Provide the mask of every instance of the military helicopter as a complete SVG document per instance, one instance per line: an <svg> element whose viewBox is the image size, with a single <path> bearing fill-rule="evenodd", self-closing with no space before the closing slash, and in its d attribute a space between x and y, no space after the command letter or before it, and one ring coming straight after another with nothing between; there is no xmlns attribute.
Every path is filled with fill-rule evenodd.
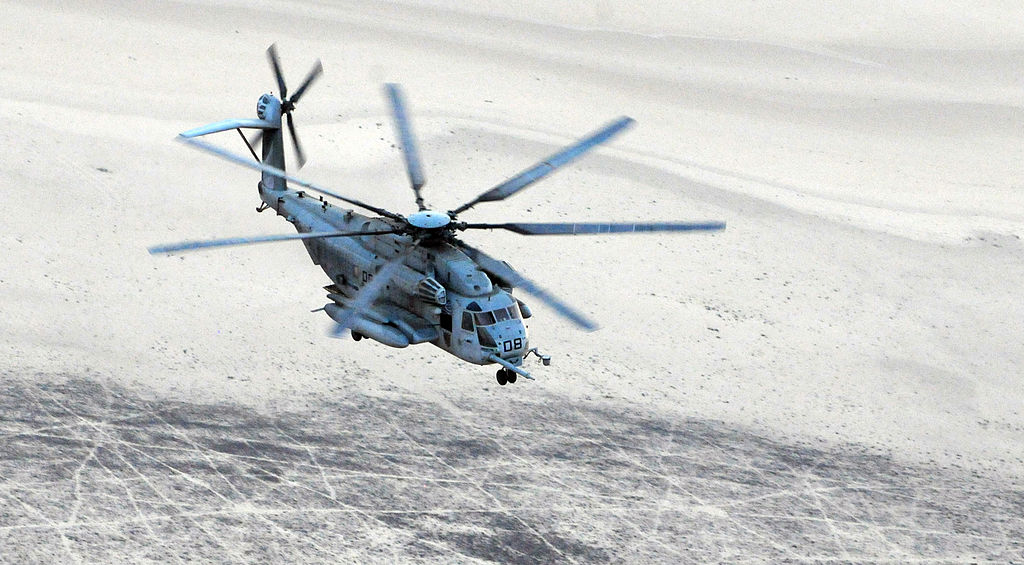
<svg viewBox="0 0 1024 565"><path fill-rule="evenodd" d="M531 353L548 366L551 358L530 347L524 320L533 316L530 307L512 292L521 289L586 331L597 329L594 322L508 265L458 238L457 231L501 229L522 235L563 235L722 230L724 222L679 223L466 223L458 217L480 203L506 200L634 124L632 118L621 117L463 204L445 212L428 209L421 194L426 180L400 86L389 83L385 87L417 209L407 217L295 177L286 171L282 117L286 122L300 168L306 160L292 118L296 105L323 70L319 59L290 98L275 44L266 52L279 89L280 98L268 93L258 98L255 119L228 119L183 132L177 139L221 158L263 172L257 189L262 202L256 212L272 209L292 224L298 233L183 242L149 247L150 253L159 254L258 243L301 240L314 264L319 265L333 283L324 287L330 302L320 309L336 322L332 334L339 338L348 329L356 342L365 337L395 348L428 342L459 358L478 365L499 364L496 375L498 384L515 383L518 376L534 379L521 365ZM201 136L235 129L248 147L252 160L201 140ZM331 203L325 196L374 214L370 216ZM255 141L247 139L242 129L259 130ZM291 190L289 182L307 190Z"/></svg>

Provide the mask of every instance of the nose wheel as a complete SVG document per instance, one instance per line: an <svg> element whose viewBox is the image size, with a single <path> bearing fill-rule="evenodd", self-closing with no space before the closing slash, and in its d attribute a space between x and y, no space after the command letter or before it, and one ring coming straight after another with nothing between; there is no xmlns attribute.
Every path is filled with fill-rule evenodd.
<svg viewBox="0 0 1024 565"><path fill-rule="evenodd" d="M496 378L499 385L504 386L506 383L513 384L516 382L518 375L514 372L504 368L496 370Z"/></svg>

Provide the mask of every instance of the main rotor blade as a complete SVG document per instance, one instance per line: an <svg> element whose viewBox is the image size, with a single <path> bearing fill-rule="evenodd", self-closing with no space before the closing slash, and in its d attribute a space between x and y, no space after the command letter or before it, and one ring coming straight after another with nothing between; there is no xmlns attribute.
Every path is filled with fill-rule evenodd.
<svg viewBox="0 0 1024 565"><path fill-rule="evenodd" d="M302 83L289 100L294 104L297 103L309 86L323 73L323 69L321 61L318 58L314 66L307 75Z"/></svg>
<svg viewBox="0 0 1024 565"><path fill-rule="evenodd" d="M503 229L524 235L563 235L596 234L647 233L655 232L712 231L721 230L726 228L725 222L686 223L682 222L666 222L664 223L534 223L466 224L459 229Z"/></svg>
<svg viewBox="0 0 1024 565"><path fill-rule="evenodd" d="M279 57L277 52L276 43L273 43L267 50L267 55L272 67L272 69L279 87L279 91L281 100L287 99L287 89L281 68Z"/></svg>
<svg viewBox="0 0 1024 565"><path fill-rule="evenodd" d="M405 260L418 245L420 240L416 240L397 255L384 264L367 284L360 289L349 303L344 316L338 322L333 331L335 337L339 336L348 328L352 322L362 311L371 306L384 290L387 284L404 264Z"/></svg>
<svg viewBox="0 0 1024 565"><path fill-rule="evenodd" d="M213 154L225 160L236 163L249 168L265 172L316 192L333 197L344 202L366 209L380 215L405 222L405 218L398 214L362 202L358 200L346 197L323 187L307 182L285 172L285 171L261 162L255 162L226 150L203 141L197 138L185 138L179 135L178 140L182 142Z"/></svg>
<svg viewBox="0 0 1024 565"><path fill-rule="evenodd" d="M381 230L379 231L347 232L315 232L228 238L209 240L196 240L153 246L148 248L149 254L166 254L183 251L192 251L201 249L283 241L374 235L402 233L397 230Z"/></svg>
<svg viewBox="0 0 1024 565"><path fill-rule="evenodd" d="M400 141L410 182L415 195L416 203L420 211L426 209L419 190L425 185L425 179L422 169L421 161L408 118L402 93L398 84L388 83L385 88L390 99L395 125Z"/></svg>
<svg viewBox="0 0 1024 565"><path fill-rule="evenodd" d="M287 126L293 142L296 155L298 168L302 168L306 161L305 155L298 137L296 131L293 121L292 114L288 113L286 118Z"/></svg>
<svg viewBox="0 0 1024 565"><path fill-rule="evenodd" d="M469 202L452 211L451 214L456 215L482 202L503 200L548 175L558 168L571 162L599 144L608 140L619 132L634 123L634 119L627 117L621 117L577 142L552 155L526 170L498 185Z"/></svg>
<svg viewBox="0 0 1024 565"><path fill-rule="evenodd" d="M545 303L561 315L587 331L597 330L598 325L582 314L519 273L509 267L503 262L489 256L481 251L458 240L458 245L469 256L485 271L509 283L514 287L522 289Z"/></svg>

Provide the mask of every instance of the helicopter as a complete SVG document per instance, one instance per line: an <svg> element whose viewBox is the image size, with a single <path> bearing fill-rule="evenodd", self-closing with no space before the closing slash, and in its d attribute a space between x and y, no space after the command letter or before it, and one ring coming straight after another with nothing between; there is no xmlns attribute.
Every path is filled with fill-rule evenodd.
<svg viewBox="0 0 1024 565"><path fill-rule="evenodd" d="M334 322L332 337L342 337L347 330L355 341L367 338L397 349L427 342L467 362L479 365L499 364L495 377L500 385L516 382L518 376L534 378L522 365L532 353L546 366L551 358L530 345L524 320L533 317L530 307L513 291L522 290L584 330L596 330L596 323L502 261L461 240L457 233L472 230L503 230L526 236L702 231L724 230L724 222L600 223L472 223L459 220L461 215L479 204L506 200L634 124L630 117L620 117L448 212L428 208L421 193L426 181L401 88L396 83L384 85L417 211L404 216L299 178L285 170L285 144L282 121L286 123L300 169L306 160L292 117L298 102L324 71L319 59L290 98L275 44L266 53L281 97L262 93L256 104L256 118L223 120L180 133L177 140L231 162L262 172L257 213L272 209L294 226L297 233L191 241L149 247L150 254L169 254L202 249L294 240L302 241L313 263L321 267L332 283L324 287L330 302L321 308ZM235 129L246 144L252 159L203 141L202 136ZM258 130L254 141L245 136L244 129ZM325 196L353 207L339 207ZM305 189L290 189L288 183Z"/></svg>

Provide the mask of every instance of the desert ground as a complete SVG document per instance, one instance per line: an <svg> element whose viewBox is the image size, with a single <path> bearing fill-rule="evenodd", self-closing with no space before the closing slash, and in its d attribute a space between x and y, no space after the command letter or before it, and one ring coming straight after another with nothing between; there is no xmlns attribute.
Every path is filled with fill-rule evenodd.
<svg viewBox="0 0 1024 565"><path fill-rule="evenodd" d="M1024 8L1003 1L960 4L790 1L726 6L701 2L420 2L182 0L154 3L1 1L0 89L3 258L0 262L0 562L662 563L667 562L1024 562L1024 194ZM309 160L301 177L401 213L415 211L382 90L385 81L404 85L426 169L428 203L442 211L456 206L619 115L637 119L632 130L508 201L478 206L462 219L477 221L724 220L723 233L539 238L478 231L463 238L510 263L602 324L597 332L583 333L529 297L531 343L554 358L550 367L529 363L536 380L499 387L490 368L467 365L426 344L402 350L327 336L325 276L296 241L157 258L146 246L188 239L283 233L291 226L270 214L256 215L258 175L175 143L179 131L226 118L254 118L257 97L276 88L264 54L276 41L291 85L319 58L326 71L294 112ZM210 138L238 153L247 151L235 133Z"/></svg>

